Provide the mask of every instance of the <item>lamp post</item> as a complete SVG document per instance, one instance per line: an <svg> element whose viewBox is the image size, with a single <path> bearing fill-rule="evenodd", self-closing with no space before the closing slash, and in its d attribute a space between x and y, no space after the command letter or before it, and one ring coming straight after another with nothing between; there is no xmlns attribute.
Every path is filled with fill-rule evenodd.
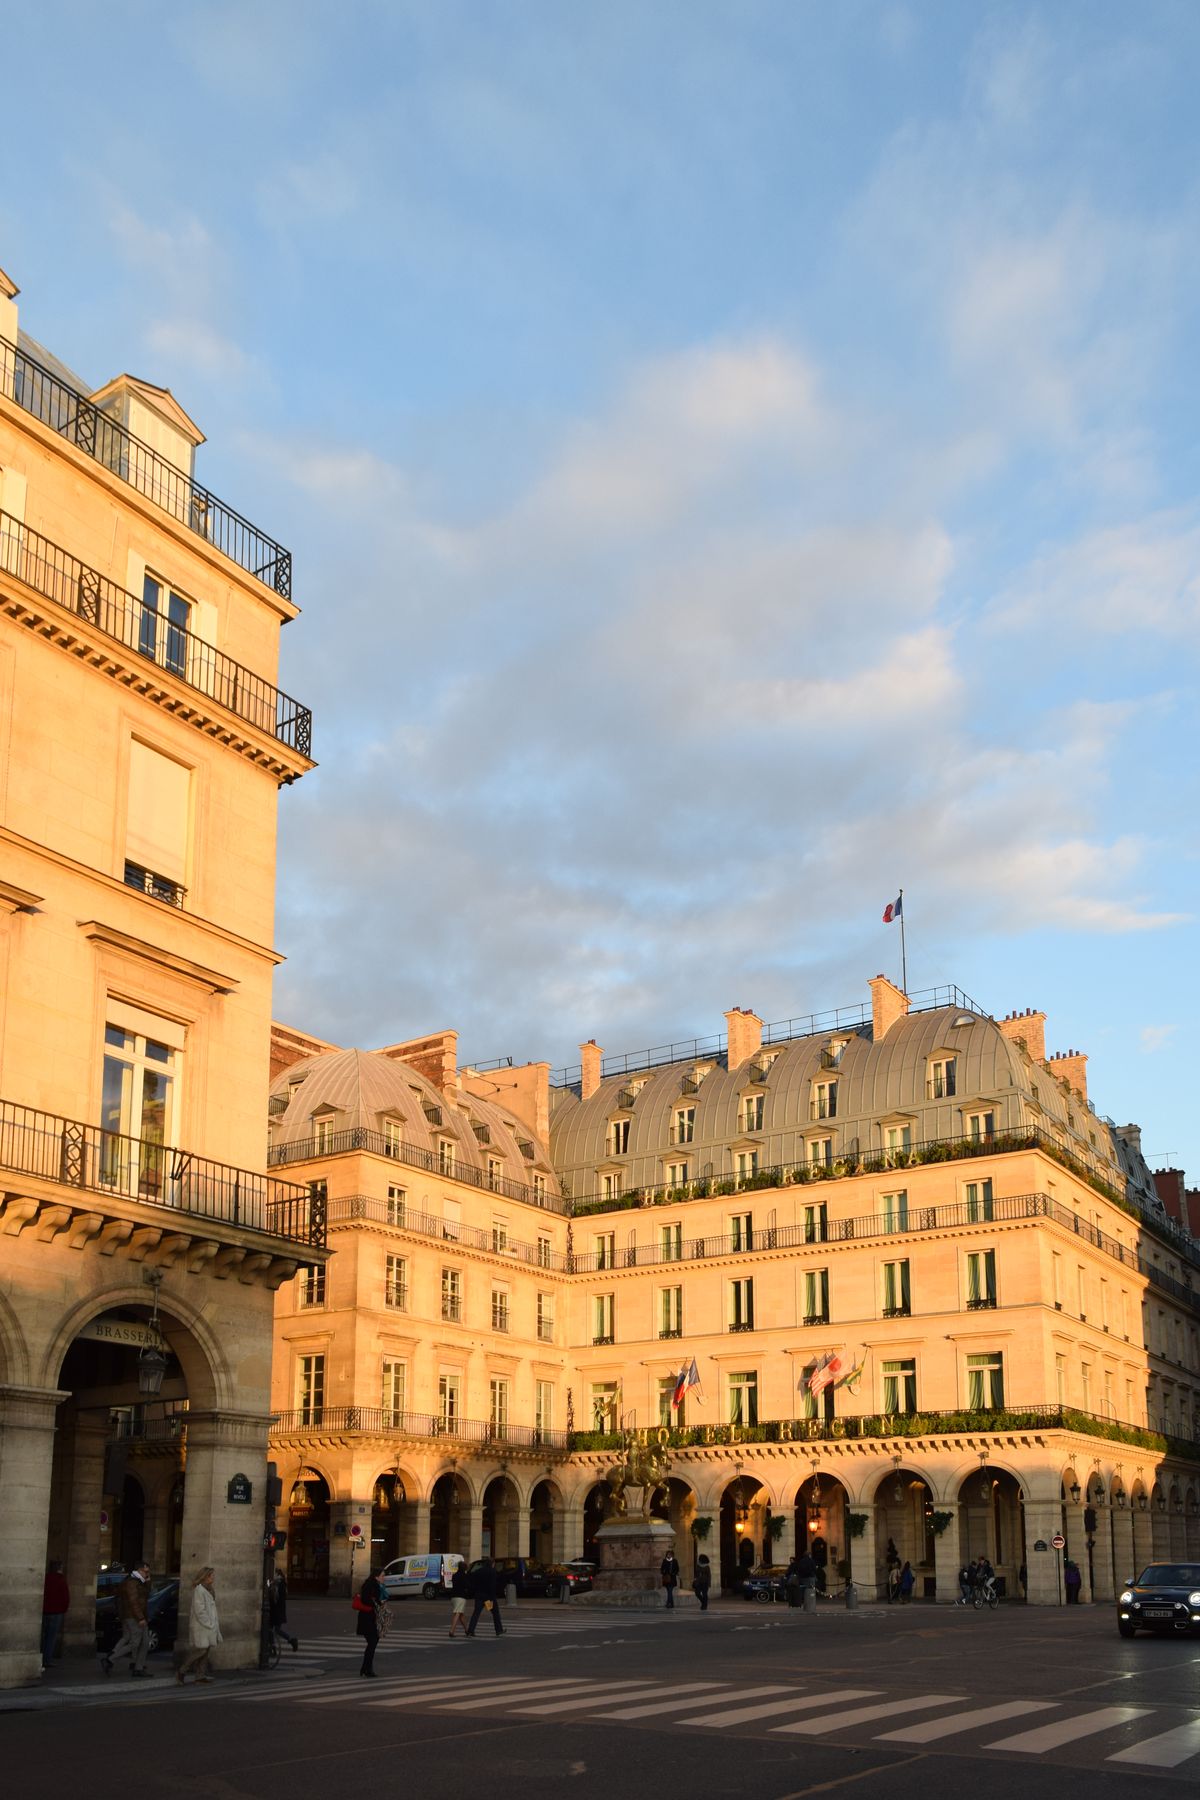
<svg viewBox="0 0 1200 1800"><path fill-rule="evenodd" d="M159 1339L159 1343L144 1345L139 1353L137 1367L139 1393L145 1397L155 1397L160 1393L167 1366L167 1358L161 1345L158 1317L159 1290L163 1277L163 1271L157 1267L144 1271L144 1279L153 1286L154 1292L151 1328Z"/></svg>

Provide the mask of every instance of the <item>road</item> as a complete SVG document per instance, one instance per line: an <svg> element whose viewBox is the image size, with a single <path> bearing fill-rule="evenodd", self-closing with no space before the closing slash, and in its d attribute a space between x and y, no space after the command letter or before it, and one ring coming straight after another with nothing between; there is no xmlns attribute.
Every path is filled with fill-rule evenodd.
<svg viewBox="0 0 1200 1800"><path fill-rule="evenodd" d="M347 1601L293 1602L302 1650L265 1675L222 1675L207 1687L179 1689L164 1653L154 1683L79 1670L80 1685L4 1696L0 1709L6 1787L26 1800L172 1795L207 1800L292 1800L317 1790L332 1798L414 1784L424 1800L494 1787L536 1799L607 1800L652 1790L655 1800L753 1795L755 1800L799 1800L844 1788L866 1800L912 1800L931 1795L1008 1800L1015 1777L1026 1800L1074 1800L1196 1784L1200 1764L1200 1640L1118 1639L1111 1608L981 1613L929 1607L820 1610L815 1616L731 1600L699 1612L636 1614L527 1602L506 1615L506 1635L448 1642L444 1606L415 1599L394 1606L395 1626L378 1653L376 1681L363 1681Z"/></svg>

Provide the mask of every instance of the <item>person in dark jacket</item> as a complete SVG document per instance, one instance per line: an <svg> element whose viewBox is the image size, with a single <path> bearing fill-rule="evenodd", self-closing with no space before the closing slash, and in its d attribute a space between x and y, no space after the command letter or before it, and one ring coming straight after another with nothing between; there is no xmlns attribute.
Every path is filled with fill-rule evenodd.
<svg viewBox="0 0 1200 1800"><path fill-rule="evenodd" d="M503 1635L503 1627L499 1603L500 1584L496 1569L490 1557L484 1557L470 1575L470 1592L474 1600L474 1608L466 1634L468 1638L474 1638L477 1624L482 1613L490 1609L496 1636Z"/></svg>
<svg viewBox="0 0 1200 1800"><path fill-rule="evenodd" d="M49 1563L44 1583L42 1626L42 1659L44 1668L61 1659L61 1643L64 1620L70 1605L70 1592L61 1561L55 1560Z"/></svg>
<svg viewBox="0 0 1200 1800"><path fill-rule="evenodd" d="M130 1676L147 1678L146 1660L149 1650L148 1602L150 1575L149 1565L143 1561L136 1565L117 1589L116 1608L122 1631L121 1640L110 1654L100 1660L106 1675L110 1674L116 1662L128 1656Z"/></svg>
<svg viewBox="0 0 1200 1800"><path fill-rule="evenodd" d="M286 1580L282 1570L277 1570L270 1585L269 1594L269 1621L272 1631L289 1644L293 1652L298 1652L298 1637L288 1632L287 1605L288 1597Z"/></svg>
<svg viewBox="0 0 1200 1800"><path fill-rule="evenodd" d="M787 1606L794 1608L799 1607L801 1603L801 1593L797 1559L793 1554L787 1566L784 1577L784 1585Z"/></svg>
<svg viewBox="0 0 1200 1800"><path fill-rule="evenodd" d="M380 1635L378 1612L385 1602L385 1594L373 1570L363 1582L360 1592L356 1631L358 1636L364 1639L364 1650L360 1676L375 1677L373 1662Z"/></svg>
<svg viewBox="0 0 1200 1800"><path fill-rule="evenodd" d="M697 1561L692 1585L702 1612L707 1612L708 1602L711 1585L711 1566L707 1554L701 1554Z"/></svg>
<svg viewBox="0 0 1200 1800"><path fill-rule="evenodd" d="M452 1619L449 1637L454 1638L457 1626L461 1623L466 1636L467 1623L465 1614L467 1601L470 1596L470 1589L467 1568L465 1562L460 1562L453 1572L450 1588L452 1600Z"/></svg>
<svg viewBox="0 0 1200 1800"><path fill-rule="evenodd" d="M800 1603L804 1604L804 1595L810 1589L815 1589L818 1578L818 1565L810 1553L806 1551L796 1558L796 1580L800 1596Z"/></svg>
<svg viewBox="0 0 1200 1800"><path fill-rule="evenodd" d="M909 1561L905 1561L900 1572L899 1583L899 1599L902 1604L910 1604L915 1584L915 1574Z"/></svg>
<svg viewBox="0 0 1200 1800"><path fill-rule="evenodd" d="M662 1585L666 1591L666 1608L674 1609L674 1592L679 1580L680 1567L673 1550L668 1550L662 1561L660 1570Z"/></svg>

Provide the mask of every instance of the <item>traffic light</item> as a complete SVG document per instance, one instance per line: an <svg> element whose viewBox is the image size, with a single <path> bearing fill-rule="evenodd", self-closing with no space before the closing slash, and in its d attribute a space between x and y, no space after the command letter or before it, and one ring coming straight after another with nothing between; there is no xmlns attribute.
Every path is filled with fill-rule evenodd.
<svg viewBox="0 0 1200 1800"><path fill-rule="evenodd" d="M287 1543L287 1531L275 1531L267 1534L267 1548L272 1552L277 1552L285 1548Z"/></svg>
<svg viewBox="0 0 1200 1800"><path fill-rule="evenodd" d="M1085 1532L1090 1535L1095 1533L1097 1524L1096 1514L1095 1509L1089 1506L1084 1509L1084 1524Z"/></svg>

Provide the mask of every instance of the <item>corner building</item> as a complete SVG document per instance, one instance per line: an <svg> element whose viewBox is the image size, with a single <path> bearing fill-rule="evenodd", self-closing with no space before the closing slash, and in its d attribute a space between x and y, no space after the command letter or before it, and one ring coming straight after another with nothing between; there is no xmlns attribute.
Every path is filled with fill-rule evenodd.
<svg viewBox="0 0 1200 1800"><path fill-rule="evenodd" d="M364 1054L277 1032L270 1162L326 1191L333 1259L278 1291L272 1441L290 1508L289 1577L295 1586L342 1588L398 1553L439 1548L564 1560L591 1551L602 1515L603 1477L626 1430L657 1435L672 1451L671 1477L654 1504L674 1525L685 1575L702 1541L728 1588L748 1563L785 1562L804 1541L824 1547L831 1584L848 1571L867 1596L882 1591L888 1540L918 1573L917 1597L952 1602L962 1561L987 1553L1013 1598L1024 1567L1031 1604L1061 1602L1056 1533L1082 1571L1084 1600L1111 1600L1132 1569L1156 1556L1200 1556L1200 1244L1165 1213L1132 1125L1117 1127L1087 1100L1085 1055L1046 1056L1044 1016L1030 1010L995 1021L954 988L908 997L882 976L870 982L870 1004L766 1028L754 1013L731 1011L719 1038L607 1062L594 1042L553 1082L546 1064L458 1068L453 1032ZM695 1358L702 1384L672 1408L677 1375ZM844 1379L813 1391L812 1373L832 1354Z"/></svg>
<svg viewBox="0 0 1200 1800"><path fill-rule="evenodd" d="M289 553L194 478L200 431L168 390L124 374L96 391L18 327L17 286L0 272L0 1484L6 1519L0 1550L0 1685L37 1677L45 1559L62 1558L72 1591L66 1646L92 1648L97 1569L146 1556L158 1575L218 1566L226 1660L245 1663L256 1655L274 1287L325 1258L323 1220L304 1187L266 1174L263 1114L268 1081L277 791L311 768L311 715L275 686L280 628L294 617Z"/></svg>

